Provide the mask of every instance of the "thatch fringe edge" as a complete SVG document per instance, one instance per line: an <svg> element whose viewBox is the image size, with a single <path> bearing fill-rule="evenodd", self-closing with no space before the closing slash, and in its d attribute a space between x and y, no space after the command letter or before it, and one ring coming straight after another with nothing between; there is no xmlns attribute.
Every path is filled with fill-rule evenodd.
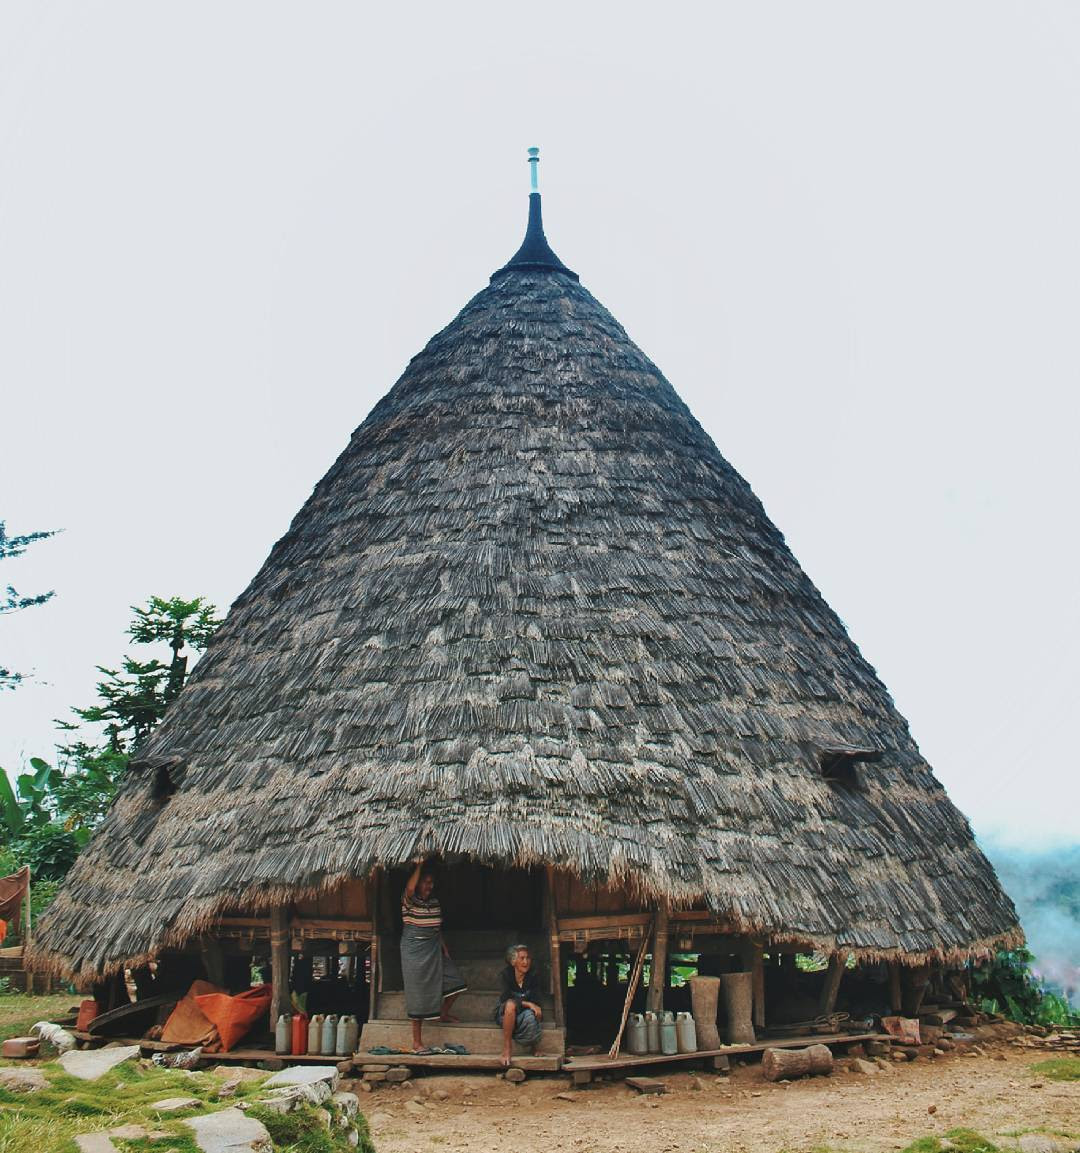
<svg viewBox="0 0 1080 1153"><path fill-rule="evenodd" d="M41 948L33 942L24 952L24 966L29 970L76 982L98 979L148 963L164 950L179 948L208 932L227 910L242 907L258 913L279 905L330 895L349 882L371 878L375 870L363 877L347 874L332 874L318 884L255 886L196 902L144 952L108 961L101 970L76 967L69 957ZM717 914L715 927L727 933L761 939L763 943L803 945L806 951L829 956L854 956L857 961L870 962L893 961L913 968L931 963L955 964L986 960L997 951L1017 948L1026 943L1023 931L1018 925L1012 930L976 941L965 947L908 952L897 949L876 949L847 946L831 937L777 929L742 918ZM624 876L612 876L608 882L625 883L631 895L647 901L666 900L673 913L709 896L700 892L662 890L659 886L643 884L641 874L629 872ZM530 861L513 864L536 864Z"/></svg>

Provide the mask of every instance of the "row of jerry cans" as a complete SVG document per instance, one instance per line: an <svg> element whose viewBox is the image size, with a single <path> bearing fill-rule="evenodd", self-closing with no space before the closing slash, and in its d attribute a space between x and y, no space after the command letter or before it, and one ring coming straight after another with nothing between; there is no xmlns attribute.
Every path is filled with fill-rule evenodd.
<svg viewBox="0 0 1080 1153"><path fill-rule="evenodd" d="M660 1053L670 1055L697 1052L696 1025L690 1012L680 1012L676 1015L669 1011L658 1013L648 1011L643 1015L639 1013L631 1013L628 1021L626 1048L631 1055L643 1055L647 1053Z"/></svg>
<svg viewBox="0 0 1080 1153"><path fill-rule="evenodd" d="M309 1018L305 1013L280 1015L275 1030L275 1053L279 1055L324 1055L349 1056L356 1051L359 1039L360 1026L354 1015L328 1015L316 1014Z"/></svg>

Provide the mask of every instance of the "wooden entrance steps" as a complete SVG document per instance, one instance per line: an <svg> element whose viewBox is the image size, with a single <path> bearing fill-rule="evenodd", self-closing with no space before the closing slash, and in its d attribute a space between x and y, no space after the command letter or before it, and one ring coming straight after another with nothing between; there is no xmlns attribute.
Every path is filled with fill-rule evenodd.
<svg viewBox="0 0 1080 1153"><path fill-rule="evenodd" d="M436 1022L425 1022L423 1028L423 1042L430 1046L463 1045L471 1055L499 1055L502 1049L502 1032L494 1023L464 1022L454 1024L443 1024ZM412 1048L412 1023L406 1019L389 1020L378 1018L366 1023L363 1028L359 1048L365 1052L380 1046L407 1050ZM565 1030L545 1021L542 1025L540 1042L535 1051L536 1056L561 1057L565 1051ZM515 1044L513 1051L516 1056L529 1055L534 1050Z"/></svg>

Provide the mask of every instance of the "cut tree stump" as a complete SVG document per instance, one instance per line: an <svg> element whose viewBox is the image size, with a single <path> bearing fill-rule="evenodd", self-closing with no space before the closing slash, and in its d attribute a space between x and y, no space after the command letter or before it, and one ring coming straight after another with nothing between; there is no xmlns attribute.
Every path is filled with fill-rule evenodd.
<svg viewBox="0 0 1080 1153"><path fill-rule="evenodd" d="M786 1049L770 1048L765 1050L762 1060L762 1072L765 1079L771 1082L817 1074L830 1074L833 1069L833 1058L828 1046L818 1044L802 1049Z"/></svg>

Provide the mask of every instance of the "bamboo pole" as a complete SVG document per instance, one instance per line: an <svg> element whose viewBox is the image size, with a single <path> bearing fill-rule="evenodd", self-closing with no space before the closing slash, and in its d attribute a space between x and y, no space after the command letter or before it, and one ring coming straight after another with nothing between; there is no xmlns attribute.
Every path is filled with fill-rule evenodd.
<svg viewBox="0 0 1080 1153"><path fill-rule="evenodd" d="M643 969L645 957L649 941L649 934L647 930L642 936L633 968L629 980L619 1028L615 1039L609 1051L609 1058L613 1059L618 1056L628 1017Z"/></svg>
<svg viewBox="0 0 1080 1153"><path fill-rule="evenodd" d="M549 960L552 983L555 1023L556 1027L563 1028L565 1024L561 954L558 926L558 912L556 904L555 871L553 865L546 868L548 892L547 908L550 939L550 956Z"/></svg>
<svg viewBox="0 0 1080 1153"><path fill-rule="evenodd" d="M277 905L270 910L270 930L272 989L270 1016L271 1032L275 1029L279 1016L290 1012L291 1006L289 983L290 949L288 917L287 906Z"/></svg>
<svg viewBox="0 0 1080 1153"><path fill-rule="evenodd" d="M669 920L667 900L662 899L658 904L655 915L652 960L647 1006L649 1010L659 1013L663 1010L664 993L667 974L668 928Z"/></svg>

